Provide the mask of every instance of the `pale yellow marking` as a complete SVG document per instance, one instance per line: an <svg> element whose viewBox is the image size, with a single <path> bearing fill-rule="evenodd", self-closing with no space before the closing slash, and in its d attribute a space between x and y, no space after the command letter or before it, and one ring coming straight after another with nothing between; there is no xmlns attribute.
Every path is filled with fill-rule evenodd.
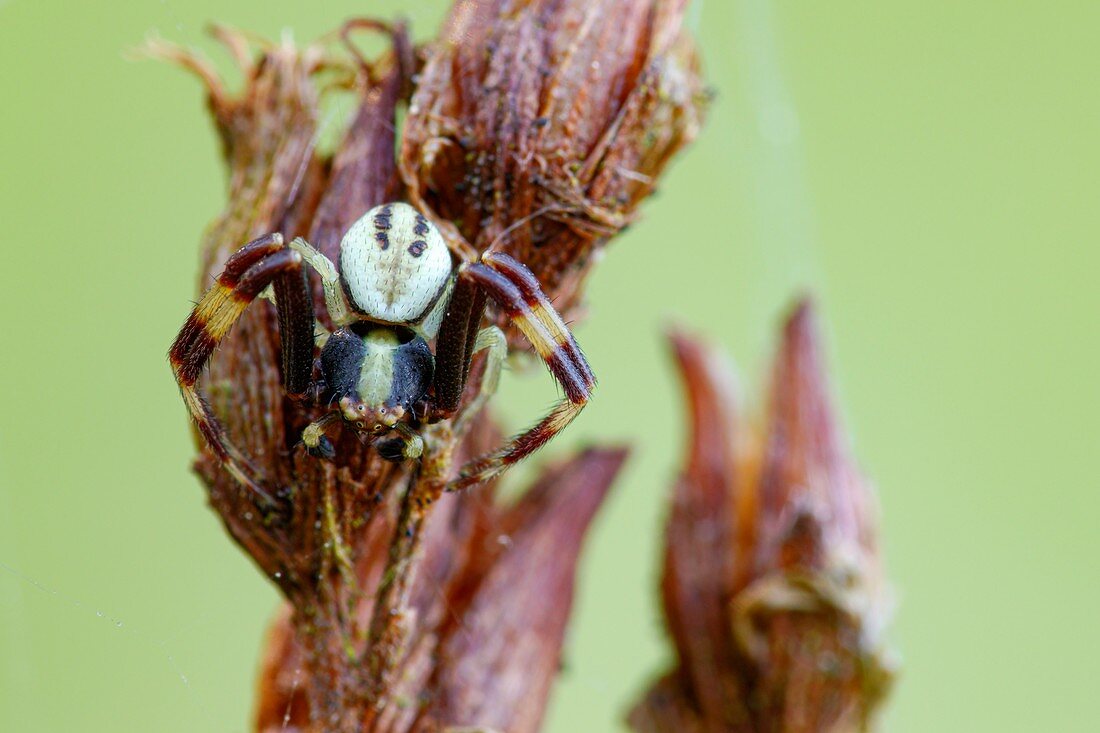
<svg viewBox="0 0 1100 733"><path fill-rule="evenodd" d="M215 283L195 308L194 317L207 333L216 340L220 340L225 335L247 307L248 303L238 301L232 297L233 290L219 283Z"/></svg>
<svg viewBox="0 0 1100 733"><path fill-rule="evenodd" d="M204 326L210 323L217 315L218 310L222 307L231 294L231 289L219 283L215 283L203 296L194 309L194 318Z"/></svg>
<svg viewBox="0 0 1100 733"><path fill-rule="evenodd" d="M546 327L557 344L562 345L568 344L571 340L566 326L561 319L559 314L555 310L540 303L532 308L532 313L535 318Z"/></svg>
<svg viewBox="0 0 1100 733"><path fill-rule="evenodd" d="M338 328L358 320L352 314L343 290L337 270L332 261L302 238L298 237L291 242L290 247L301 255L304 260L317 272L321 279L329 317Z"/></svg>
<svg viewBox="0 0 1100 733"><path fill-rule="evenodd" d="M483 350L487 351L485 366L478 394L454 421L455 431L460 433L468 421L474 417L482 410L486 403L497 391L503 363L508 355L507 338L497 326L491 326L478 332L473 351L475 354Z"/></svg>
<svg viewBox="0 0 1100 733"><path fill-rule="evenodd" d="M214 320L207 323L206 331L216 340L220 341L226 334L243 313L248 304L235 301L231 301L223 306L217 313Z"/></svg>
<svg viewBox="0 0 1100 733"><path fill-rule="evenodd" d="M534 347L539 356L545 360L550 358L557 349L557 344L552 334L543 322L532 317L529 311L521 314L513 320L515 324Z"/></svg>
<svg viewBox="0 0 1100 733"><path fill-rule="evenodd" d="M404 438L403 454L406 459L415 459L420 457L424 451L424 440L418 435L406 424L399 423L395 426L395 430Z"/></svg>
<svg viewBox="0 0 1100 733"><path fill-rule="evenodd" d="M325 415L308 425L302 432L302 441L308 448L315 449L318 447L328 425L339 417L338 413L333 412Z"/></svg>
<svg viewBox="0 0 1100 733"><path fill-rule="evenodd" d="M370 332L364 339L366 351L358 384L360 398L370 407L381 407L389 397L392 388L394 369L394 356L399 343L395 334L390 329L379 329Z"/></svg>

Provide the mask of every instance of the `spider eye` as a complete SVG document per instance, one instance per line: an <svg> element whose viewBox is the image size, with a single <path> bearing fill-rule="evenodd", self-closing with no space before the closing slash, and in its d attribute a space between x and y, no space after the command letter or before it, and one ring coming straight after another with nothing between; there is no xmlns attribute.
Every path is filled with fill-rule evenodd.
<svg viewBox="0 0 1100 733"><path fill-rule="evenodd" d="M356 427L360 429L366 428L365 427L365 423L361 421L355 423Z"/></svg>

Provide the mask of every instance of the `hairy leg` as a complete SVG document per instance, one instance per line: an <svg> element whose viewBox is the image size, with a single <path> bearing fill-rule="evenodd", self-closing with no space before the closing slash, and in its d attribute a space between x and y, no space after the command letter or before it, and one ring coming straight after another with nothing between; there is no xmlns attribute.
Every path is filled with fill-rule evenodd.
<svg viewBox="0 0 1100 733"><path fill-rule="evenodd" d="M291 242L290 248L296 252L317 272L321 279L328 313L330 318L337 328L348 324L355 320L343 290L336 266L323 254L308 243L305 239L298 237Z"/></svg>
<svg viewBox="0 0 1100 733"><path fill-rule="evenodd" d="M486 252L481 262L465 266L460 273L460 280L467 279L481 287L531 343L565 393L564 397L539 422L512 438L497 450L469 462L460 469L456 478L447 485L447 491L458 491L490 480L539 449L568 425L580 412L587 403L595 386L595 378L577 343L529 270L510 256Z"/></svg>
<svg viewBox="0 0 1100 733"><path fill-rule="evenodd" d="M284 247L281 235L273 234L252 241L229 258L222 272L192 311L170 349L169 359L184 400L200 434L229 474L267 503L274 504L274 500L256 476L251 464L231 443L206 400L197 388L198 378L218 345L250 304L269 285L276 284L276 298L283 297L286 302L278 309L284 344L284 384L289 389L308 385L312 367L312 305L307 313L297 311L308 298L301 272L301 255ZM308 345L308 358L303 345Z"/></svg>

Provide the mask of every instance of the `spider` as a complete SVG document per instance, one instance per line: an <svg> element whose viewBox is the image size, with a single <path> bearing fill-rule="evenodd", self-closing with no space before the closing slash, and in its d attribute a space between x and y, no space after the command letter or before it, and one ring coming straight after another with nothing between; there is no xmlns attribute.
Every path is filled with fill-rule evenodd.
<svg viewBox="0 0 1100 733"><path fill-rule="evenodd" d="M438 229L408 203L389 203L371 209L348 229L339 246L339 267L300 237L286 246L280 234L269 234L247 243L228 259L220 275L191 312L170 350L170 362L185 402L200 433L226 470L241 484L270 499L247 459L234 447L195 383L214 351L250 303L263 294L275 301L281 338L283 389L289 397L326 406L328 411L302 431L302 442L312 455L333 459L334 446L324 433L341 420L373 444L381 457L396 462L419 458L425 446L417 430L424 425L451 418L457 424L475 415L495 389L508 348L505 336L495 325L478 330L488 297L519 328L565 393L544 418L500 447L463 465L445 488L453 492L485 482L539 449L573 420L587 403L595 384L593 374L574 338L528 268L505 253L487 251L477 260L453 264L451 253ZM315 319L302 261L320 275L326 308L335 330L329 333ZM460 414L459 408L474 353L485 350L487 358L479 393ZM314 349L321 346L316 380Z"/></svg>

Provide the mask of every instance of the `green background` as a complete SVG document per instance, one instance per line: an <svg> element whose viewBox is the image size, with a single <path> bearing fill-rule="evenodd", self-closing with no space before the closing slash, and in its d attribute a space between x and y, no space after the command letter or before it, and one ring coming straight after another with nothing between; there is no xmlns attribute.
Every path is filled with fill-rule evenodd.
<svg viewBox="0 0 1100 733"><path fill-rule="evenodd" d="M1099 3L1089 2L709 2L692 10L710 80L720 93L700 140L674 167L639 225L615 243L590 285L591 317L578 333L602 381L597 400L550 453L593 439L632 442L638 450L596 526L584 563L565 671L551 704L551 732L615 730L627 702L669 661L653 591L663 502L677 466L683 431L678 389L658 334L670 319L693 325L734 354L752 396L765 375L778 317L793 294L809 288L822 304L838 393L862 463L881 489L887 558L899 605L893 634L905 667L885 720L890 731L1094 731L1100 724L1095 702L1100 672L1096 454L1100 446L1097 207L1100 186ZM223 172L197 81L160 64L126 62L122 52L150 32L211 48L200 32L211 18L276 36L284 27L308 40L351 14L405 12L422 38L435 32L445 1L291 3L159 0L102 3L0 0L0 540L0 731L243 731L247 726L260 633L276 602L275 592L225 539L188 468L191 440L164 354L192 299L199 232L221 206ZM538 374L505 390L509 419L526 422L552 392Z"/></svg>

